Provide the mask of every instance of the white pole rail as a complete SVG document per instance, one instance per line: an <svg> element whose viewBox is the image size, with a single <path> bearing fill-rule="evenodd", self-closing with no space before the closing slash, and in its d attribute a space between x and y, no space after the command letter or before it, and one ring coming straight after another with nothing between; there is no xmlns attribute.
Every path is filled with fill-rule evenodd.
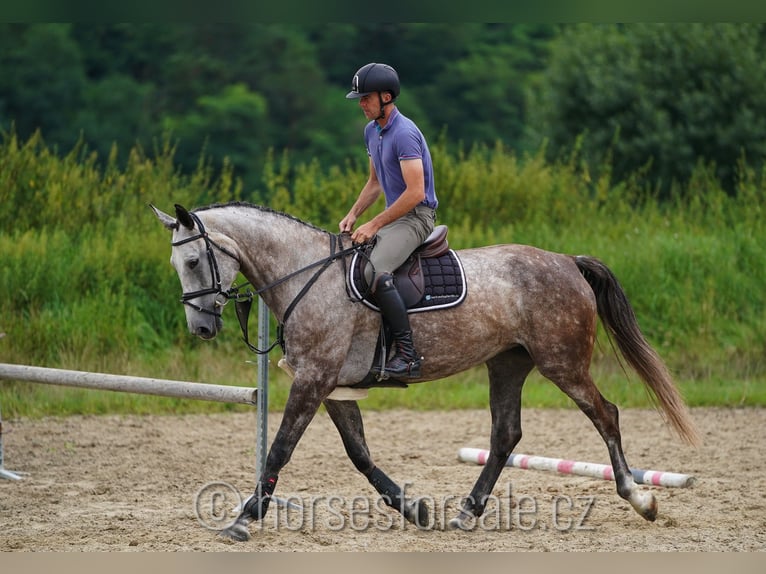
<svg viewBox="0 0 766 574"><path fill-rule="evenodd" d="M0 363L0 379L4 379L22 381L123 392L175 397L199 400L257 405L257 389L253 388L159 379L48 368L23 365Z"/></svg>

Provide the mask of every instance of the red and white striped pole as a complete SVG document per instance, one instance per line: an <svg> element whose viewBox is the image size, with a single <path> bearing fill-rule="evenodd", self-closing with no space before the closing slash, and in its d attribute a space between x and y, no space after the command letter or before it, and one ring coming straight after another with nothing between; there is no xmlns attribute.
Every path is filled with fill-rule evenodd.
<svg viewBox="0 0 766 574"><path fill-rule="evenodd" d="M505 464L507 466L523 469L543 470L608 480L614 480L613 470L610 465L522 454L511 454ZM630 468L631 473L636 483L659 486L672 487L690 487L697 481L694 476L679 473L637 469ZM465 462L471 462L482 465L486 463L489 451L485 449L467 448L460 448L458 454L458 460Z"/></svg>

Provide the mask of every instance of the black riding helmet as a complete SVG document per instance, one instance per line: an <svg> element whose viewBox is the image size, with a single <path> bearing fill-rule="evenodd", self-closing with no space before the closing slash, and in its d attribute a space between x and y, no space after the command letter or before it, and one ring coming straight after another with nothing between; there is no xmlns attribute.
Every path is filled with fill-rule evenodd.
<svg viewBox="0 0 766 574"><path fill-rule="evenodd" d="M352 80L352 91L347 94L345 98L352 99L357 99L368 94L378 92L388 92L392 94L392 102L398 97L400 90L400 84L398 75L394 68L388 65L380 63L369 63L358 70L355 74Z"/></svg>

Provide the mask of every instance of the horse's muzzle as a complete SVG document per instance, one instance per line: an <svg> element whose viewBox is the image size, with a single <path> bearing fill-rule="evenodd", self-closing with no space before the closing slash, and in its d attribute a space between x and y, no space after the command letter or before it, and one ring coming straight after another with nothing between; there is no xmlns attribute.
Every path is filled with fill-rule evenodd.
<svg viewBox="0 0 766 574"><path fill-rule="evenodd" d="M190 332L204 340L210 340L214 338L222 328L222 320L218 317L214 317L212 322L206 323L198 323L194 325L190 325L189 327Z"/></svg>

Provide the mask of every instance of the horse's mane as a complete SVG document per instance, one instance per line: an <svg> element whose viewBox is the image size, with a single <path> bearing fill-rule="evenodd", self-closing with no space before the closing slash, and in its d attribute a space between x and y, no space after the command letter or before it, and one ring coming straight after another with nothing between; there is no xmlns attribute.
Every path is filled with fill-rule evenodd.
<svg viewBox="0 0 766 574"><path fill-rule="evenodd" d="M331 233L315 225L290 214L264 206L241 201L231 201L233 202L221 203L216 203L194 209L193 212L197 212L215 209L222 209L230 207L242 207L250 209L254 209L271 214L286 218L318 231L328 234Z"/></svg>

